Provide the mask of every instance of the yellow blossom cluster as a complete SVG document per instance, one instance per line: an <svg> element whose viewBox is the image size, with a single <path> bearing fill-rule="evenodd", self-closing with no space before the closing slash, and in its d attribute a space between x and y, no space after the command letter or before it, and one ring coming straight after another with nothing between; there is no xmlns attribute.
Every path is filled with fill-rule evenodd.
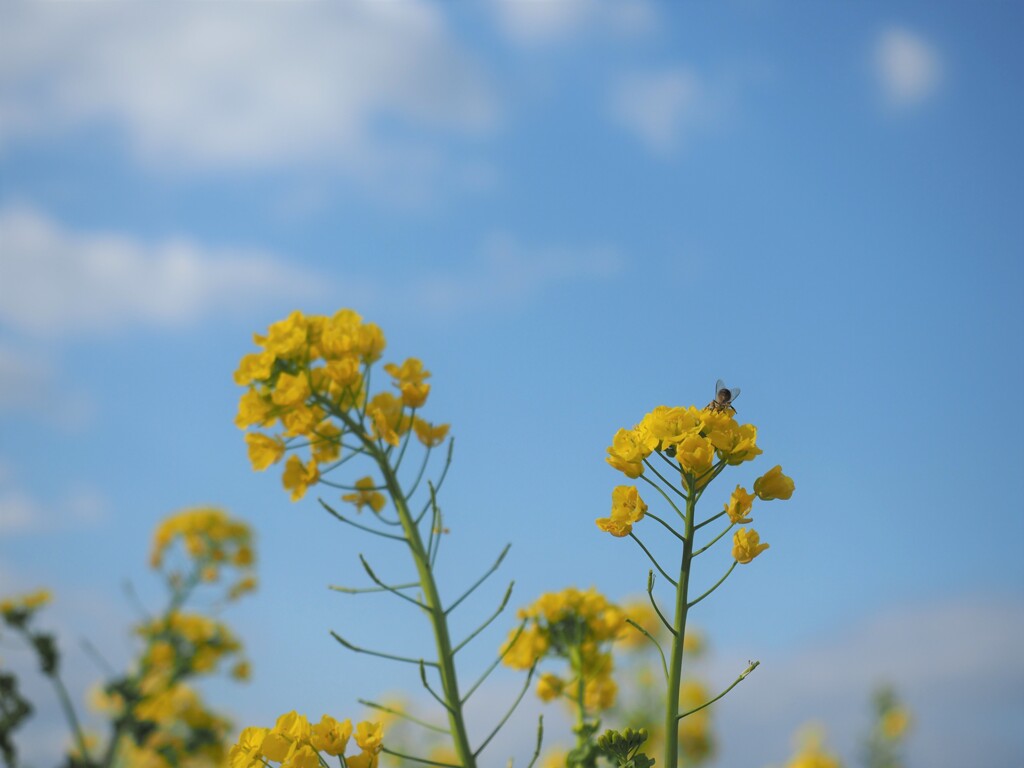
<svg viewBox="0 0 1024 768"><path fill-rule="evenodd" d="M14 597L6 598L0 601L0 615L7 616L17 614L26 614L31 613L51 602L51 595L49 591L44 589L40 589L30 593Z"/></svg>
<svg viewBox="0 0 1024 768"><path fill-rule="evenodd" d="M735 465L752 460L763 452L756 446L757 428L750 424L738 424L732 412L702 409L693 406L681 407L658 406L643 417L640 423L629 429L620 429L613 438L612 444L607 450L609 464L633 479L644 473L644 461L657 450L676 459L690 489L703 487L709 480L716 456L724 464Z"/></svg>
<svg viewBox="0 0 1024 768"><path fill-rule="evenodd" d="M568 588L560 592L543 594L535 603L520 610L518 615L525 625L511 633L503 651L503 663L517 669L529 669L543 658L553 656L570 661L571 673L567 678L548 673L541 675L536 694L543 700L549 701L563 695L573 700L582 698L585 708L592 711L603 710L613 706L618 688L612 676L613 667L611 645L624 631L626 614L593 588L582 590Z"/></svg>
<svg viewBox="0 0 1024 768"><path fill-rule="evenodd" d="M228 656L237 655L241 649L240 642L225 624L204 615L174 611L136 627L136 632L148 642L142 658L143 680L141 688L145 694L147 688L158 691L162 685L187 673L205 674L214 671L220 662Z"/></svg>
<svg viewBox="0 0 1024 768"><path fill-rule="evenodd" d="M229 590L228 599L234 599L255 588L256 582L253 570L255 562L251 530L247 524L231 517L220 508L202 507L182 511L165 519L157 528L154 534L149 564L155 568L163 567L168 553L179 540L192 567L192 577L210 583L219 580L222 569L229 566L238 569L239 577ZM171 574L176 582L181 582L188 578L184 573Z"/></svg>
<svg viewBox="0 0 1024 768"><path fill-rule="evenodd" d="M324 763L321 753L331 756L341 756L343 765L349 768L376 768L383 745L383 725L379 722L361 721L354 730L350 720L338 721L324 714L319 723L310 724L306 717L293 711L279 717L273 728L249 727L243 730L237 742L229 751L228 768L263 768L274 762L285 768L318 768ZM360 751L357 755L343 756L352 738Z"/></svg>
<svg viewBox="0 0 1024 768"><path fill-rule="evenodd" d="M139 731L139 739L125 738L121 740L118 751L121 764L149 768L171 768L184 764L198 768L216 768L223 765L226 753L225 745L231 726L229 721L211 712L194 689L183 683L175 683L143 698L137 705L132 713L135 722L145 724ZM117 717L122 716L114 704L103 705L102 701L94 702Z"/></svg>
<svg viewBox="0 0 1024 768"><path fill-rule="evenodd" d="M353 433L358 443L371 440L382 446L397 446L410 431L428 448L443 443L449 425L434 425L416 416L416 410L424 405L429 393L429 373L418 359L409 358L400 365L390 363L384 366L398 392L384 391L369 395L371 366L382 357L386 342L379 326L364 322L359 314L346 308L331 316L307 315L297 311L270 326L266 335L253 336L260 351L245 355L234 375L235 383L248 389L241 397L235 425L252 430L246 434L250 461L259 472L282 460L287 451L294 451L285 462L281 481L294 502L302 498L310 487L342 459L343 437Z"/></svg>

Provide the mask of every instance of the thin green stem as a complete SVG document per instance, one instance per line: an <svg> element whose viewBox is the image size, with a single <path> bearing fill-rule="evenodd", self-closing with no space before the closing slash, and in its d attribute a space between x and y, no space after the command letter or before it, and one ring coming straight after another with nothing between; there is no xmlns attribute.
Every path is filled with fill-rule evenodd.
<svg viewBox="0 0 1024 768"><path fill-rule="evenodd" d="M317 499L327 512L340 521L364 531L381 537L404 542L408 540L405 537L387 533L355 522L343 516L321 499Z"/></svg>
<svg viewBox="0 0 1024 768"><path fill-rule="evenodd" d="M679 709L679 692L681 683L686 624L688 612L688 591L691 566L696 499L696 494L691 494L686 506L684 542L680 562L680 571L676 591L675 621L673 632L666 699L665 752L664 767L674 768L678 765L679 739L678 729Z"/></svg>
<svg viewBox="0 0 1024 768"><path fill-rule="evenodd" d="M49 675L57 692L64 714L73 732L79 750L86 765L93 765L92 760L89 754L85 737L67 690L57 672L53 671Z"/></svg>
<svg viewBox="0 0 1024 768"><path fill-rule="evenodd" d="M387 460L378 450L375 455L399 518L423 589L423 600L432 623L437 649L437 657L444 697L449 706L448 713L450 730L452 734L456 753L463 768L476 768L476 758L470 746L468 734L463 714L447 619L434 577L428 553L425 548L419 531L397 477Z"/></svg>
<svg viewBox="0 0 1024 768"><path fill-rule="evenodd" d="M487 619L476 629L461 642L456 646L452 650L453 655L457 653L483 631L496 617L502 613L510 598L515 582L511 582L499 606L488 619Z"/></svg>
<svg viewBox="0 0 1024 768"><path fill-rule="evenodd" d="M707 544L692 554L696 556L706 551L716 543L732 529L735 525L735 523L729 523L731 524Z"/></svg>
<svg viewBox="0 0 1024 768"><path fill-rule="evenodd" d="M393 708L367 700L361 699L356 699L359 703L370 708L397 716L433 731L444 734L450 734L447 729L437 726L417 718L402 710Z"/></svg>
<svg viewBox="0 0 1024 768"><path fill-rule="evenodd" d="M646 517L650 517L655 520L668 530L671 534L681 541L684 540L682 535L680 534L666 522L659 517L653 514L648 510L645 514Z"/></svg>
<svg viewBox="0 0 1024 768"><path fill-rule="evenodd" d="M510 549L511 545L509 542L502 550L497 559L487 571L461 596L452 603L444 612L446 615L452 611L491 575L498 569Z"/></svg>
<svg viewBox="0 0 1024 768"><path fill-rule="evenodd" d="M727 510L723 509L722 511L696 525L695 526L695 531L700 529L706 525L718 519L724 515L727 514Z"/></svg>
<svg viewBox="0 0 1024 768"><path fill-rule="evenodd" d="M666 572L643 543L639 539L634 533L630 532L628 535L636 542L647 555L653 564L666 580L674 586L678 585ZM687 544L684 541L684 546Z"/></svg>
<svg viewBox="0 0 1024 768"><path fill-rule="evenodd" d="M402 753L384 747L380 750L386 754L399 758L403 760L408 760L426 765L439 766L446 768L462 768L462 766L418 757Z"/></svg>
<svg viewBox="0 0 1024 768"><path fill-rule="evenodd" d="M390 660L419 665L427 665L435 667L439 666L438 662L386 653L356 646L348 641L332 630L330 633L333 638L343 646L348 649L358 653L362 653Z"/></svg>
<svg viewBox="0 0 1024 768"><path fill-rule="evenodd" d="M536 663L529 671L528 675L523 687L514 702L500 721L473 754L474 759L482 752L505 724L518 706L529 687L536 668Z"/></svg>
<svg viewBox="0 0 1024 768"><path fill-rule="evenodd" d="M743 671L735 681L717 696L701 705L682 714L678 715L677 720L684 718L699 711L721 699L743 680L755 669L759 666L759 661L749 662L748 667Z"/></svg>
<svg viewBox="0 0 1024 768"><path fill-rule="evenodd" d="M734 560L732 564L723 576L710 588L697 598L689 603L689 608L693 607L700 602L718 588L728 577L733 572L738 562Z"/></svg>
<svg viewBox="0 0 1024 768"><path fill-rule="evenodd" d="M703 486L694 492L695 501L699 500L703 493L708 488L710 484L724 469L728 465L722 460L710 470L710 475L705 481L703 478L705 473L695 479L695 485L699 480Z"/></svg>
<svg viewBox="0 0 1024 768"><path fill-rule="evenodd" d="M670 633L674 631L673 625L666 619L653 595L654 578L653 571L649 571L647 593L652 606L662 623Z"/></svg>
<svg viewBox="0 0 1024 768"><path fill-rule="evenodd" d="M687 497L685 493L674 485L657 471L651 463L645 459L644 463L664 484L685 501L687 501ZM641 473L640 478L659 490L669 503L678 513L679 511L675 504L668 497L660 487Z"/></svg>
<svg viewBox="0 0 1024 768"><path fill-rule="evenodd" d="M667 682L669 680L669 674L666 659L664 652L657 640L651 633L632 619L627 618L626 622L635 628L647 637L656 647L660 655L663 667L663 671Z"/></svg>

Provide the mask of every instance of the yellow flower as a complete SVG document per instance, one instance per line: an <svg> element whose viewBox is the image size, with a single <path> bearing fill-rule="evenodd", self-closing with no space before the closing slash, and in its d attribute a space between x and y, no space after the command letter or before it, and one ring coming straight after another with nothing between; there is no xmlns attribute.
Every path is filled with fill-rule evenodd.
<svg viewBox="0 0 1024 768"><path fill-rule="evenodd" d="M331 380L335 384L342 388L348 387L351 388L360 381L360 364L358 358L352 357L348 357L338 360L333 360L327 363L325 367L326 374Z"/></svg>
<svg viewBox="0 0 1024 768"><path fill-rule="evenodd" d="M254 470L263 471L283 457L285 450L285 445L280 439L272 438L260 433L249 433L244 436L248 447L248 455Z"/></svg>
<svg viewBox="0 0 1024 768"><path fill-rule="evenodd" d="M516 636L517 630L510 632L509 639L504 648L503 663L515 669L525 670L529 669L548 651L549 641L545 633L535 626L527 626Z"/></svg>
<svg viewBox="0 0 1024 768"><path fill-rule="evenodd" d="M295 374L283 373L279 376L272 394L272 401L278 406L293 406L304 402L312 394L308 378L304 373Z"/></svg>
<svg viewBox="0 0 1024 768"><path fill-rule="evenodd" d="M240 661L233 666L230 671L231 678L241 681L246 681L250 679L251 675L251 665L246 661Z"/></svg>
<svg viewBox="0 0 1024 768"><path fill-rule="evenodd" d="M404 361L402 365L398 366L393 363L389 363L384 366L385 371L393 377L395 385L400 387L403 384L421 384L432 374L424 368L422 361L416 358L409 358Z"/></svg>
<svg viewBox="0 0 1024 768"><path fill-rule="evenodd" d="M752 522L751 518L746 516L751 512L752 506L752 502L755 497L753 494L749 494L742 486L737 485L731 496L729 501L725 506L725 510L731 522L735 524Z"/></svg>
<svg viewBox="0 0 1024 768"><path fill-rule="evenodd" d="M298 456L292 454L286 463L282 479L283 486L291 492L291 501L297 501L304 496L308 488L319 480L319 472L315 460L311 460L304 466Z"/></svg>
<svg viewBox="0 0 1024 768"><path fill-rule="evenodd" d="M618 486L613 489L612 496L612 507L611 518L621 520L633 524L642 519L648 507L639 495L637 486Z"/></svg>
<svg viewBox="0 0 1024 768"><path fill-rule="evenodd" d="M741 564L746 564L750 562L762 552L770 547L767 543L760 543L759 534L753 529L740 528L734 533L732 554L735 560Z"/></svg>
<svg viewBox="0 0 1024 768"><path fill-rule="evenodd" d="M366 411L372 422L372 436L377 439L381 439L394 446L399 446L398 436L405 433L411 425L408 420L403 420L403 405L401 400L388 392L380 392L372 398Z"/></svg>
<svg viewBox="0 0 1024 768"><path fill-rule="evenodd" d="M737 465L743 462L752 460L763 453L761 449L756 446L757 430L755 426L750 424L738 425L731 419L710 433L709 438L722 459L731 465Z"/></svg>
<svg viewBox="0 0 1024 768"><path fill-rule="evenodd" d="M630 430L620 429L613 438L613 443L607 450L608 456L606 460L612 467L622 472L631 478L639 477L644 471L643 459L650 454L651 450L646 450L640 433L637 429Z"/></svg>
<svg viewBox="0 0 1024 768"><path fill-rule="evenodd" d="M323 420L324 412L318 407L309 407L304 402L300 402L281 414L281 420L285 428L284 434L288 437L303 435L313 437L311 434L315 426Z"/></svg>
<svg viewBox="0 0 1024 768"><path fill-rule="evenodd" d="M275 354L268 352L247 354L243 357L234 375L234 382L241 386L246 386L254 380L266 380L271 374L275 358Z"/></svg>
<svg viewBox="0 0 1024 768"><path fill-rule="evenodd" d="M712 443L706 438L696 435L689 435L678 443L676 449L676 458L683 470L694 477L698 477L709 471L713 465L714 449Z"/></svg>
<svg viewBox="0 0 1024 768"><path fill-rule="evenodd" d="M379 761L379 754L376 752L364 751L358 755L345 758L348 768L377 768Z"/></svg>
<svg viewBox="0 0 1024 768"><path fill-rule="evenodd" d="M889 740L896 740L903 736L909 728L911 721L909 713L905 710L898 707L891 708L882 716L880 724L880 729L884 737Z"/></svg>
<svg viewBox="0 0 1024 768"><path fill-rule="evenodd" d="M320 756L310 745L306 744L299 747L291 756L286 763L282 764L282 768L319 768L320 764Z"/></svg>
<svg viewBox="0 0 1024 768"><path fill-rule="evenodd" d="M362 750L374 752L379 751L382 743L383 731L383 724L379 722L362 721L356 726L355 739L356 743Z"/></svg>
<svg viewBox="0 0 1024 768"><path fill-rule="evenodd" d="M687 436L699 433L703 423L703 414L692 406L687 408L677 407L658 406L645 416L641 423L652 438L657 440L659 447L663 450L668 446L677 444Z"/></svg>
<svg viewBox="0 0 1024 768"><path fill-rule="evenodd" d="M548 702L560 696L564 688L565 683L562 679L551 673L546 673L541 676L537 686L537 695L543 701Z"/></svg>
<svg viewBox="0 0 1024 768"><path fill-rule="evenodd" d="M283 358L294 356L304 349L307 339L307 323L303 314L298 311L294 311L284 320L276 322L269 327L267 338L256 336L255 340L258 345L263 346L266 351Z"/></svg>
<svg viewBox="0 0 1024 768"><path fill-rule="evenodd" d="M265 736L261 749L264 756L276 761L282 762L290 757L300 745L305 744L309 741L311 734L311 728L306 718L294 710L279 717L273 729Z"/></svg>
<svg viewBox="0 0 1024 768"><path fill-rule="evenodd" d="M352 725L350 720L346 719L340 723L333 718L325 714L319 723L312 726L312 732L311 743L314 748L332 755L342 755L352 734Z"/></svg>
<svg viewBox="0 0 1024 768"><path fill-rule="evenodd" d="M251 426L271 426L277 418L270 416L273 407L272 403L255 389L250 387L240 398L235 424L241 429L245 429Z"/></svg>
<svg viewBox="0 0 1024 768"><path fill-rule="evenodd" d="M614 704L617 692L617 685L611 675L600 675L587 681L584 688L584 702L587 709L594 710L605 710Z"/></svg>
<svg viewBox="0 0 1024 768"><path fill-rule="evenodd" d="M159 641L152 644L149 649L147 655L147 659L149 666L159 669L169 669L173 667L175 661L176 655L173 645L165 641Z"/></svg>
<svg viewBox="0 0 1024 768"><path fill-rule="evenodd" d="M762 476L754 481L754 492L760 500L788 499L792 496L795 486L794 481L782 473L781 465L777 465Z"/></svg>
<svg viewBox="0 0 1024 768"><path fill-rule="evenodd" d="M355 349L365 363L369 364L374 362L380 358L386 345L384 334L378 326L372 323L362 324L357 330L355 337Z"/></svg>
<svg viewBox="0 0 1024 768"><path fill-rule="evenodd" d="M252 576L248 576L241 579L230 588L228 595L228 600L235 600L248 592L255 591L257 584L256 578Z"/></svg>
<svg viewBox="0 0 1024 768"><path fill-rule="evenodd" d="M318 464L326 464L337 460L341 453L341 442L340 437L343 430L331 421L323 421L315 428L312 446L312 454Z"/></svg>
<svg viewBox="0 0 1024 768"><path fill-rule="evenodd" d="M424 446L431 447L436 447L442 443L447 435L450 427L447 423L435 426L424 420L417 417L414 421L413 427L417 437Z"/></svg>
<svg viewBox="0 0 1024 768"><path fill-rule="evenodd" d="M595 521L596 525L603 531L607 532L616 537L622 538L630 534L632 530L632 525L627 522L618 521L611 518L597 518Z"/></svg>
<svg viewBox="0 0 1024 768"><path fill-rule="evenodd" d="M612 492L612 510L609 518L600 518L595 521L599 528L620 537L630 534L633 525L643 518L648 507L639 495L636 486L617 486Z"/></svg>
<svg viewBox="0 0 1024 768"><path fill-rule="evenodd" d="M429 394L430 389L430 385L425 383L417 384L411 383L401 384L400 390L402 395L402 401L404 405L413 408L417 408L422 407L425 403Z"/></svg>
<svg viewBox="0 0 1024 768"><path fill-rule="evenodd" d="M363 506L369 506L376 513L380 512L386 504L386 500L385 496L376 490L374 481L370 476L366 476L356 481L355 485L357 489L356 493L344 494L341 500L355 504L358 512L362 510Z"/></svg>

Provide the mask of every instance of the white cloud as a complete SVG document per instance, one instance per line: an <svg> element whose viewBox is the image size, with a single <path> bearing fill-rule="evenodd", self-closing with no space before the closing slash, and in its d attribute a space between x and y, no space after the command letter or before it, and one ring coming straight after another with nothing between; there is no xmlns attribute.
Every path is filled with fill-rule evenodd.
<svg viewBox="0 0 1024 768"><path fill-rule="evenodd" d="M6 31L0 53L0 148L18 139L66 133L82 126L112 126L121 130L137 153L158 166L245 167L327 162L359 173L432 155L431 132L474 134L490 129L496 120L496 100L477 63L458 47L438 8L420 0L397 3L8 3L0 5L0 27Z"/></svg>
<svg viewBox="0 0 1024 768"><path fill-rule="evenodd" d="M50 358L38 351L38 345L17 345L0 340L0 414L7 412L30 414L50 425L64 429L77 429L89 421L94 412L94 403L83 393L76 390L71 379L60 375ZM0 465L0 485L4 479L3 467ZM4 270L0 264L0 275Z"/></svg>
<svg viewBox="0 0 1024 768"><path fill-rule="evenodd" d="M542 248L524 247L508 236L495 236L485 244L480 258L459 272L433 273L398 289L406 299L401 303L435 315L446 316L513 306L529 301L550 288L582 280L610 278L621 269L621 259L613 249L602 247L576 249L552 247ZM393 288L383 295L393 295Z"/></svg>
<svg viewBox="0 0 1024 768"><path fill-rule="evenodd" d="M20 534L34 534L94 527L104 522L108 517L109 506L107 500L92 488L75 488L59 500L51 504L43 503L19 487L8 482L0 483L0 535L9 536Z"/></svg>
<svg viewBox="0 0 1024 768"><path fill-rule="evenodd" d="M896 27L889 27L880 33L876 42L873 61L876 75L884 97L889 105L898 108L906 108L916 106L927 100L936 90L940 82L942 69L938 51L924 39L908 30Z"/></svg>
<svg viewBox="0 0 1024 768"><path fill-rule="evenodd" d="M178 327L217 310L242 308L260 299L315 296L323 288L313 275L285 264L269 255L256 252L207 248L185 240L148 243L117 234L71 232L47 216L28 208L0 209L0 321L25 332L49 334L79 334L141 324ZM22 373L24 397L30 397L32 381L46 379L47 373L37 363L24 362Z"/></svg>
<svg viewBox="0 0 1024 768"><path fill-rule="evenodd" d="M509 39L518 44L535 46L559 43L593 29L604 29L616 34L634 35L648 31L654 27L655 15L653 6L646 0L493 0L492 5L499 27Z"/></svg>
<svg viewBox="0 0 1024 768"><path fill-rule="evenodd" d="M639 139L653 152L660 154L671 154L684 143L693 129L706 124L714 115L716 108L706 86L693 70L682 66L664 71L629 75L620 78L612 87L609 106L612 118Z"/></svg>

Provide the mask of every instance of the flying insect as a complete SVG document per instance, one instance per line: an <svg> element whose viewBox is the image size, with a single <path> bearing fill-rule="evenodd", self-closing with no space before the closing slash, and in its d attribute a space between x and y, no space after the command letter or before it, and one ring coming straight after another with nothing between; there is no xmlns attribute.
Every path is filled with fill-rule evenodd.
<svg viewBox="0 0 1024 768"><path fill-rule="evenodd" d="M736 410L732 403L740 394L740 387L726 387L722 379L716 381L715 393L715 397L704 409L717 412L729 412L736 413Z"/></svg>

